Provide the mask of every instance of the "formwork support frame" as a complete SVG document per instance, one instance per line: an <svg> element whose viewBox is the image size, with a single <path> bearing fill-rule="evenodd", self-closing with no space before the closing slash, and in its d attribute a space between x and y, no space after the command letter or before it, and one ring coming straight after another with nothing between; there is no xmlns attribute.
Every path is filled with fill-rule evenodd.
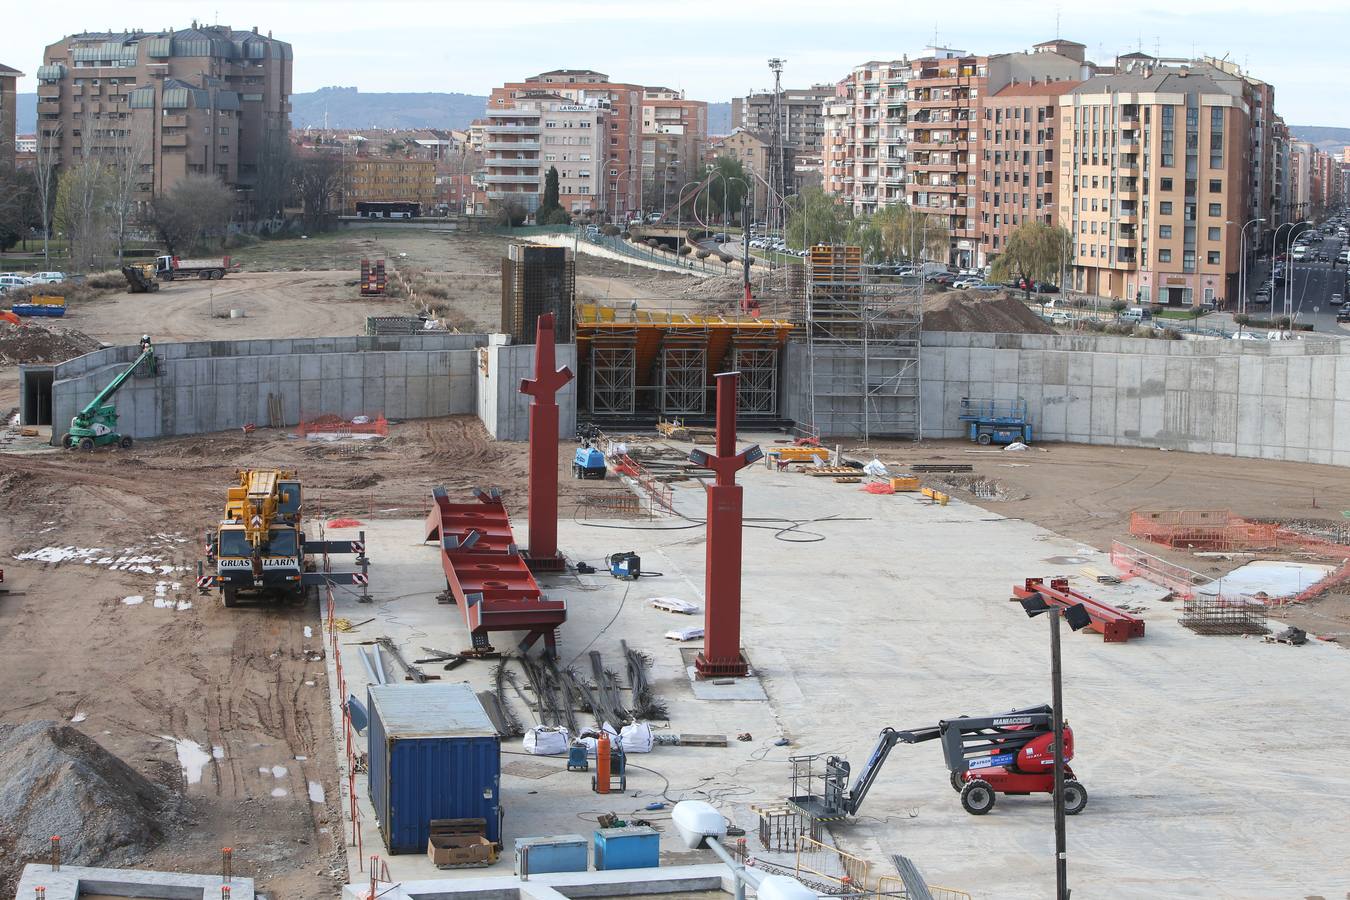
<svg viewBox="0 0 1350 900"><path fill-rule="evenodd" d="M738 383L737 404L738 414L750 416L776 417L778 413L778 370L779 352L777 344L757 343L736 343L732 350L732 369L740 373Z"/></svg>
<svg viewBox="0 0 1350 900"><path fill-rule="evenodd" d="M666 415L702 415L706 412L708 387L707 374L707 336L701 333L690 335L667 332L660 351L660 381L659 410Z"/></svg>
<svg viewBox="0 0 1350 900"><path fill-rule="evenodd" d="M618 332L595 338L592 342L589 371L593 415L632 415L636 406L636 332Z"/></svg>

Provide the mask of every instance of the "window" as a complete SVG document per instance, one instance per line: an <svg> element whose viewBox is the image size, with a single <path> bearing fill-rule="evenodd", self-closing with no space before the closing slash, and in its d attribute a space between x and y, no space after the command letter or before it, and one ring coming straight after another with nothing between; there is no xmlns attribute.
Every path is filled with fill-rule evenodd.
<svg viewBox="0 0 1350 900"><path fill-rule="evenodd" d="M1221 229L1218 227L1208 227L1207 234L1208 240L1213 241L1217 241L1221 240Z"/></svg>
<svg viewBox="0 0 1350 900"><path fill-rule="evenodd" d="M1170 177L1164 177L1160 179L1160 191L1169 192L1173 190L1173 179Z"/></svg>
<svg viewBox="0 0 1350 900"><path fill-rule="evenodd" d="M1160 249L1158 252L1158 261L1161 263L1171 263L1171 251L1168 249Z"/></svg>
<svg viewBox="0 0 1350 900"><path fill-rule="evenodd" d="M1209 251L1207 254L1207 264L1216 266L1220 264L1220 251Z"/></svg>
<svg viewBox="0 0 1350 900"><path fill-rule="evenodd" d="M1208 207L1209 215L1212 217L1218 217L1222 215L1222 204L1218 203L1211 203Z"/></svg>
<svg viewBox="0 0 1350 900"><path fill-rule="evenodd" d="M1222 183L1221 179L1209 179L1209 192L1214 193L1222 193Z"/></svg>
<svg viewBox="0 0 1350 900"><path fill-rule="evenodd" d="M1172 225L1159 225L1159 239L1170 239L1172 236Z"/></svg>
<svg viewBox="0 0 1350 900"><path fill-rule="evenodd" d="M1173 205L1171 201L1164 201L1159 203L1159 215L1171 215L1173 211Z"/></svg>
<svg viewBox="0 0 1350 900"><path fill-rule="evenodd" d="M1195 272L1196 259L1194 250L1184 250L1183 255L1183 272Z"/></svg>

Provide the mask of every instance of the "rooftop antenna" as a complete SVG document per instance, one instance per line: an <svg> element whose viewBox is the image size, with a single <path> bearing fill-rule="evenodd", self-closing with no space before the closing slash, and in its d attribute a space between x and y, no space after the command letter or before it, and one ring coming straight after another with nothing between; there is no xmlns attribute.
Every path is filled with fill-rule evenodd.
<svg viewBox="0 0 1350 900"><path fill-rule="evenodd" d="M1055 20L1055 37L1057 41L1061 39L1061 9L1059 5L1056 5Z"/></svg>

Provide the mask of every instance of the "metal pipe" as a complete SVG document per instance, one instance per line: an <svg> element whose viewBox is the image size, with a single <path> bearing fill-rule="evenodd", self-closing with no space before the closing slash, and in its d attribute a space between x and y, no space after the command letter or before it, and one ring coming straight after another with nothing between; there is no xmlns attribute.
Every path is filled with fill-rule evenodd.
<svg viewBox="0 0 1350 900"><path fill-rule="evenodd" d="M529 862L528 864L530 845L522 845L519 850L519 877L521 881L529 881Z"/></svg>
<svg viewBox="0 0 1350 900"><path fill-rule="evenodd" d="M745 888L747 884L757 888L764 877L764 873L747 867L740 861L734 858L720 842L713 837L709 837L705 842L708 847L725 864L732 870L735 886L734 892L736 900L745 900Z"/></svg>
<svg viewBox="0 0 1350 900"><path fill-rule="evenodd" d="M1069 890L1067 884L1066 828L1065 815L1064 784L1064 743L1060 638L1060 609L1050 608L1051 632L1054 750L1054 811L1056 854L1056 900L1069 900Z"/></svg>

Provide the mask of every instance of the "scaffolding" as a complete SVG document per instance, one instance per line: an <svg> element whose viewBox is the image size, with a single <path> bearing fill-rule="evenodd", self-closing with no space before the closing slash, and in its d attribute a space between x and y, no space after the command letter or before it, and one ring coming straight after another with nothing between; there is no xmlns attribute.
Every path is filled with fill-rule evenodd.
<svg viewBox="0 0 1350 900"><path fill-rule="evenodd" d="M867 439L881 437L920 438L920 334L922 319L922 280L910 284L864 265L860 247L817 245L810 250L807 290L807 330L811 422L823 434Z"/></svg>
<svg viewBox="0 0 1350 900"><path fill-rule="evenodd" d="M707 412L708 374L708 343L701 334L673 333L667 335L661 346L661 372L659 409L663 415L700 416Z"/></svg>
<svg viewBox="0 0 1350 900"><path fill-rule="evenodd" d="M510 244L507 256L502 258L502 328L517 344L534 344L537 319L542 315L551 312L555 315L556 340L559 344L572 342L573 311L575 300L575 266L571 252L565 248L519 244Z"/></svg>
<svg viewBox="0 0 1350 900"><path fill-rule="evenodd" d="M779 348L777 343L765 341L752 335L737 335L732 346L731 369L740 373L737 385L737 406L739 415L774 417L778 412L778 370Z"/></svg>
<svg viewBox="0 0 1350 900"><path fill-rule="evenodd" d="M596 416L631 416L636 409L637 333L636 329L619 329L606 332L590 340L589 372L591 411Z"/></svg>

